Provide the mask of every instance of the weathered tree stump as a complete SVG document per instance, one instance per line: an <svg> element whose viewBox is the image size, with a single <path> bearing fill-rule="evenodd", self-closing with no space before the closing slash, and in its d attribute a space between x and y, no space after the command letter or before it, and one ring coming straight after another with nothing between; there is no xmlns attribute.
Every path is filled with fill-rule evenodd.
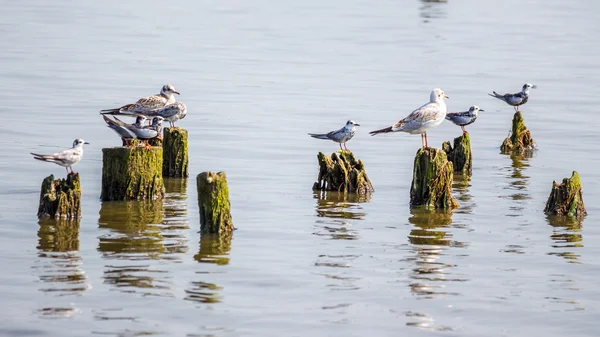
<svg viewBox="0 0 600 337"><path fill-rule="evenodd" d="M443 150L432 148L422 148L417 151L414 163L413 176L410 193L410 205L424 205L428 207L443 209L450 209L458 207L458 203L452 196L453 166L452 162L448 161L446 154Z"/></svg>
<svg viewBox="0 0 600 337"><path fill-rule="evenodd" d="M530 132L525 125L521 112L516 112L513 118L512 123L512 129L511 136L505 139L501 147L501 152L506 154L515 153L521 153L535 149L535 144Z"/></svg>
<svg viewBox="0 0 600 337"><path fill-rule="evenodd" d="M189 177L188 167L189 165L188 154L188 131L181 128L164 128L163 131L164 135L163 150L163 175L166 177Z"/></svg>
<svg viewBox="0 0 600 337"><path fill-rule="evenodd" d="M80 178L78 173L69 173L66 180L62 179L54 180L53 174L47 177L42 181L38 213L38 218L74 219L79 219L81 216L81 197Z"/></svg>
<svg viewBox="0 0 600 337"><path fill-rule="evenodd" d="M314 183L313 190L330 191L336 191L346 193L368 194L375 191L367 175L362 161L355 159L353 153L345 151L343 152L335 152L329 157L320 151L318 155L319 168L318 181Z"/></svg>
<svg viewBox="0 0 600 337"><path fill-rule="evenodd" d="M469 134L464 133L461 137L454 138L454 147L451 146L449 141L443 143L442 148L447 155L448 160L453 163L454 173L461 175L465 177L470 177L472 174L472 155L470 142L470 138Z"/></svg>
<svg viewBox="0 0 600 337"><path fill-rule="evenodd" d="M162 147L152 147L149 149L142 147L133 147L131 148L119 147L114 148L106 148L102 149L103 155L102 184L101 200L105 201L126 200L150 200L161 199L164 195L164 190L162 174Z"/></svg>
<svg viewBox="0 0 600 337"><path fill-rule="evenodd" d="M201 229L201 233L228 233L233 232L234 228L230 211L230 205L227 181L225 173L221 172L216 173L212 172L202 172L197 177L198 202L200 215Z"/></svg>
<svg viewBox="0 0 600 337"><path fill-rule="evenodd" d="M555 181L553 181L553 185L544 210L545 213L551 215L565 215L580 218L587 214L584 206L582 194L582 188L579 174L575 171L573 171L571 178L564 178L562 184L559 184Z"/></svg>

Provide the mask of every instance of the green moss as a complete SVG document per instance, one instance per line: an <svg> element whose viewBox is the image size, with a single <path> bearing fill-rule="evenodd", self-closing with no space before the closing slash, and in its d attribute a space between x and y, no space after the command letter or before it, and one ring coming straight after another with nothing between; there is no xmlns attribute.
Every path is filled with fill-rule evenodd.
<svg viewBox="0 0 600 337"><path fill-rule="evenodd" d="M329 157L320 151L317 157L319 165L318 181L314 183L313 190L331 191L335 191L343 193L350 193L367 194L373 192L374 189L366 173L363 162L355 158L352 152L344 151L338 151Z"/></svg>
<svg viewBox="0 0 600 337"><path fill-rule="evenodd" d="M513 118L512 123L512 129L511 136L505 139L501 147L501 151L506 154L515 153L522 153L536 149L535 148L535 144L530 132L524 124L524 120L520 112L516 112Z"/></svg>
<svg viewBox="0 0 600 337"><path fill-rule="evenodd" d="M230 210L230 205L227 181L225 173L221 172L216 173L212 172L202 172L197 177L198 202L200 214L201 230L202 233L228 233L234 231Z"/></svg>
<svg viewBox="0 0 600 337"><path fill-rule="evenodd" d="M581 181L579 174L575 171L573 171L571 178L564 178L562 184L558 184L554 180L551 192L548 198L544 211L546 214L553 215L563 215L572 217L581 218L587 214L583 202Z"/></svg>
<svg viewBox="0 0 600 337"><path fill-rule="evenodd" d="M189 175L188 169L189 165L188 150L188 131L181 128L164 128L163 159L163 175L166 177L188 177Z"/></svg>
<svg viewBox="0 0 600 337"><path fill-rule="evenodd" d="M410 195L411 205L422 205L435 208L444 209L450 209L458 206L458 202L452 197L453 166L452 162L448 161L446 154L443 150L431 148L422 148L417 151L414 163L413 178L411 185Z"/></svg>
<svg viewBox="0 0 600 337"><path fill-rule="evenodd" d="M472 156L471 151L470 138L469 134L463 134L463 135L454 139L454 147L453 149L449 142L444 142L442 146L443 151L447 154L447 159L453 163L454 173L460 175L464 177L470 177L472 174Z"/></svg>
<svg viewBox="0 0 600 337"><path fill-rule="evenodd" d="M38 218L45 218L68 219L79 219L81 216L81 195L80 178L78 173L69 173L66 179L61 179L55 180L53 175L46 177L43 181L41 187L40 200L38 210Z"/></svg>
<svg viewBox="0 0 600 337"><path fill-rule="evenodd" d="M103 148L102 192L101 197L102 201L121 200L146 200L161 199L164 195L164 189L162 177L162 148L158 147L153 147L149 149L141 147L125 148L123 147Z"/></svg>

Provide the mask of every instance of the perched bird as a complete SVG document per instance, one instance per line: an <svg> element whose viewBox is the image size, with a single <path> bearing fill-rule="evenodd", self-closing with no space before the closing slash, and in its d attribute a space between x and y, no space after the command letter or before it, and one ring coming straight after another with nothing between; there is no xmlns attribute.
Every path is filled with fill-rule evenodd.
<svg viewBox="0 0 600 337"><path fill-rule="evenodd" d="M343 143L346 151L352 152L346 147L346 142L350 140L355 134L356 130L356 126L361 126L352 120L348 120L345 126L338 130L332 131L328 133L324 134L318 134L308 133L312 138L331 140L335 142L339 143L341 151L345 151L341 148Z"/></svg>
<svg viewBox="0 0 600 337"><path fill-rule="evenodd" d="M478 116L478 112L484 110L473 104L468 111L460 112L453 112L447 113L445 119L449 120L455 124L461 127L463 133L468 134L464 127L471 124L475 122Z"/></svg>
<svg viewBox="0 0 600 337"><path fill-rule="evenodd" d="M535 89L537 86L527 83L523 85L521 92L512 94L507 93L503 95L496 93L498 92L493 91L493 94L487 94L491 96L499 99L514 107L516 112L518 112L519 106L527 103L529 96L529 92L531 88Z"/></svg>
<svg viewBox="0 0 600 337"><path fill-rule="evenodd" d="M175 103L175 98L174 94L180 94L171 84L167 84L162 87L160 94L141 98L135 103L125 105L119 108L101 110L101 114L109 114L113 115L128 114L130 115L134 112L143 112L149 110L160 108L164 107L165 105Z"/></svg>
<svg viewBox="0 0 600 337"><path fill-rule="evenodd" d="M150 147L147 141L160 136L162 132L162 121L164 120L161 116L154 117L150 126L140 126L147 119L142 116L138 116L135 124L129 124L124 122L115 117L114 121L104 115L103 117L108 126L120 136L125 139L129 147L130 142L126 140L139 139L146 142L146 147Z"/></svg>
<svg viewBox="0 0 600 337"><path fill-rule="evenodd" d="M408 115L408 116L389 127L369 132L372 136L380 133L399 132L406 132L410 134L421 134L423 147L428 147L427 136L427 131L440 125L444 120L447 112L447 108L443 98L448 98L442 89L436 88L430 94L430 102L425 104Z"/></svg>
<svg viewBox="0 0 600 337"><path fill-rule="evenodd" d="M73 143L73 147L64 151L52 154L46 155L41 154L31 153L34 157L34 159L43 161L47 162L51 162L66 168L67 174L74 173L72 166L78 163L82 159L83 153L83 144L90 144L82 139L75 139ZM69 167L72 170L69 173Z"/></svg>
<svg viewBox="0 0 600 337"><path fill-rule="evenodd" d="M131 147L131 141L136 138L134 133L129 130L125 127L103 115L102 117L107 124L107 126L117 133L128 147ZM147 118L144 116L137 116L136 122L130 125L136 128L143 128L143 125Z"/></svg>
<svg viewBox="0 0 600 337"><path fill-rule="evenodd" d="M171 127L175 127L174 123L179 120L185 118L187 112L187 108L185 104L181 102L177 102L175 103L169 104L163 107L144 112L143 115L149 118L158 116L162 117L170 123Z"/></svg>

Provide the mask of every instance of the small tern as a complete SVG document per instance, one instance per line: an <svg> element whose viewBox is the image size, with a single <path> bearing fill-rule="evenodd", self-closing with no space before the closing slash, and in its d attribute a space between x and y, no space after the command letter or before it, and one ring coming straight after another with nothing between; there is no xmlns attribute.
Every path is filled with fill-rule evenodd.
<svg viewBox="0 0 600 337"><path fill-rule="evenodd" d="M54 163L58 165L66 168L67 174L74 173L72 166L80 162L83 156L83 144L90 144L82 139L75 139L72 148L57 153L46 155L41 154L31 153L34 157L34 159L42 161ZM71 170L69 173L69 168Z"/></svg>
<svg viewBox="0 0 600 337"><path fill-rule="evenodd" d="M124 122L115 117L114 121L104 115L103 117L108 127L114 131L125 140L129 147L130 145L130 139L139 139L145 142L147 148L149 147L148 140L161 136L162 130L162 121L164 120L161 116L154 117L150 126L141 126L146 118L142 116L137 117L136 123L130 124Z"/></svg>
<svg viewBox="0 0 600 337"><path fill-rule="evenodd" d="M464 134L468 134L464 127L471 124L475 122L478 116L478 112L484 110L473 104L468 111L460 112L453 112L447 113L445 119L446 119L461 127Z"/></svg>
<svg viewBox="0 0 600 337"><path fill-rule="evenodd" d="M519 106L527 103L529 97L529 93L530 89L535 89L537 86L527 83L523 85L521 92L512 94L508 93L503 95L497 93L497 92L493 91L493 94L487 94L491 96L499 99L514 107L516 113L519 111Z"/></svg>
<svg viewBox="0 0 600 337"><path fill-rule="evenodd" d="M340 148L343 152L342 143L346 151L351 152L346 146L346 142L350 140L355 134L356 130L356 126L361 126L352 120L348 120L345 126L338 130L332 131L328 133L324 134L318 134L308 133L311 137L319 139L331 140L335 142L339 143Z"/></svg>

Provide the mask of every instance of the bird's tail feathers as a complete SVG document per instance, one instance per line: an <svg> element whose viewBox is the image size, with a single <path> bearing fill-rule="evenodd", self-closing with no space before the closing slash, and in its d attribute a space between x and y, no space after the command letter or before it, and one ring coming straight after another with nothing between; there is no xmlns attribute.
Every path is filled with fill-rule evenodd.
<svg viewBox="0 0 600 337"><path fill-rule="evenodd" d="M134 106L134 104L128 104L119 108L105 109L100 111L101 114L104 115L108 114L111 115L133 115L127 111L130 108Z"/></svg>
<svg viewBox="0 0 600 337"><path fill-rule="evenodd" d="M392 132L392 126L388 127L381 129L369 132L369 134L371 134L373 136L377 134L383 133L387 133Z"/></svg>
<svg viewBox="0 0 600 337"><path fill-rule="evenodd" d="M328 139L327 135L325 134L315 134L309 133L307 134L314 138L319 139Z"/></svg>
<svg viewBox="0 0 600 337"><path fill-rule="evenodd" d="M493 91L493 94L487 94L489 95L496 98L501 98L504 96L497 93L498 92Z"/></svg>

